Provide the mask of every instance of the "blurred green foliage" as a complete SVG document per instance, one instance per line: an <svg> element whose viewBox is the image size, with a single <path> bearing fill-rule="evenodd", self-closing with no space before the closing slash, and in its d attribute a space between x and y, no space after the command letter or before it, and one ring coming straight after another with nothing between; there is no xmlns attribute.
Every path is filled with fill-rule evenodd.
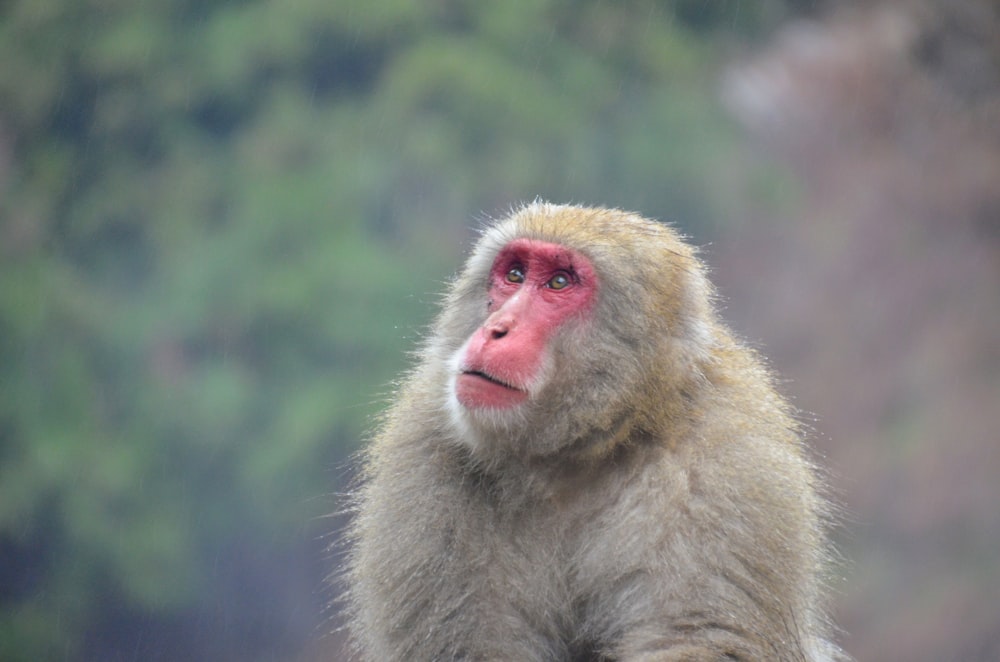
<svg viewBox="0 0 1000 662"><path fill-rule="evenodd" d="M258 628L281 630L286 624L256 622L248 603L274 601L263 584L247 599L248 571L221 571L237 549L277 574L290 547L308 547L323 525L316 518L332 508L341 460L356 446L432 307L466 240L468 218L480 211L496 214L533 197L630 207L679 221L695 232L728 215L729 199L716 188L733 155L732 132L714 103L715 61L739 37L760 32L787 10L782 2L623 2L530 0L502 3L267 0L14 0L0 5L0 528L0 659L94 659L128 634L102 639L126 613L142 614L146 625L193 612L207 632L239 641ZM236 652L244 660L278 655L256 646Z"/></svg>

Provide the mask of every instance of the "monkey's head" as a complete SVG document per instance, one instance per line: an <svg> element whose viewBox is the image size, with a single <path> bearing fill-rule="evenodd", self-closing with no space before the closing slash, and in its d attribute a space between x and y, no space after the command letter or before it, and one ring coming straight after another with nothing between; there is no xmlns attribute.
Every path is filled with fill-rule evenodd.
<svg viewBox="0 0 1000 662"><path fill-rule="evenodd" d="M676 409L680 416L686 387L700 375L699 364L707 360L714 333L707 282L694 252L668 227L625 212L534 203L485 231L450 293L429 352L446 372L440 376L454 437L470 447L474 456L483 462L500 461L514 453L520 459L571 454L584 458L604 456L620 441Z"/></svg>

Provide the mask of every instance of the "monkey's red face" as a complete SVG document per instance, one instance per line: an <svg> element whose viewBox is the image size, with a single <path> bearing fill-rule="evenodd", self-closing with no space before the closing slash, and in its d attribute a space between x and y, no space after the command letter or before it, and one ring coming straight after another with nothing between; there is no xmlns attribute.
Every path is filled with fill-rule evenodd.
<svg viewBox="0 0 1000 662"><path fill-rule="evenodd" d="M459 364L460 373L455 384L455 394L459 403L468 408L508 409L522 404L544 379L549 345L553 335L568 319L588 316L596 294L596 274L589 260L578 252L557 244L521 238L510 242L498 254L491 268L487 319L466 343Z"/></svg>

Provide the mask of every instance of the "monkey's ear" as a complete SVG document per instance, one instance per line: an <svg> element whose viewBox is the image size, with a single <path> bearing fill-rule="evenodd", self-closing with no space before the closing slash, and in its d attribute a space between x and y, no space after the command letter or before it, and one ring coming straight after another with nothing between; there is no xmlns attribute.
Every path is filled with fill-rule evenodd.
<svg viewBox="0 0 1000 662"><path fill-rule="evenodd" d="M714 327L717 322L714 305L716 297L715 290L707 278L704 267L693 249L688 259L691 265L681 271L684 282L681 306L681 322L684 330L682 336L693 345L709 349L715 344Z"/></svg>

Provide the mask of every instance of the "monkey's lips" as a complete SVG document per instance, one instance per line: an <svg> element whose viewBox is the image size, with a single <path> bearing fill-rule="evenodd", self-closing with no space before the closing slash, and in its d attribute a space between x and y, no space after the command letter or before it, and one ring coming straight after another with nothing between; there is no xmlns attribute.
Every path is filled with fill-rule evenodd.
<svg viewBox="0 0 1000 662"><path fill-rule="evenodd" d="M507 409L518 405L527 400L528 396L527 392L481 370L465 370L456 378L455 393L458 400L464 407L473 408Z"/></svg>

